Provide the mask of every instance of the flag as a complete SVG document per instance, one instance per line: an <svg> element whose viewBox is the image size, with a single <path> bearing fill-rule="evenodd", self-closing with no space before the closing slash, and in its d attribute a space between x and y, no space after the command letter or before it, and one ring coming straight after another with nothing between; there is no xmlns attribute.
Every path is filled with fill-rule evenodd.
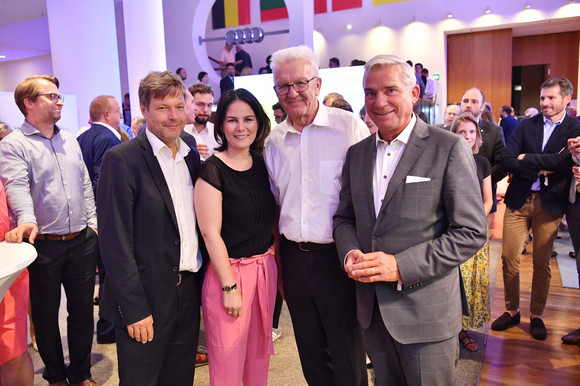
<svg viewBox="0 0 580 386"><path fill-rule="evenodd" d="M314 0L314 12L315 14L326 13L327 11L327 1L325 0Z"/></svg>
<svg viewBox="0 0 580 386"><path fill-rule="evenodd" d="M284 0L260 0L261 22L275 20L284 19L288 18L288 12Z"/></svg>
<svg viewBox="0 0 580 386"><path fill-rule="evenodd" d="M392 3L397 2L406 1L408 0L373 0L373 5L378 5Z"/></svg>
<svg viewBox="0 0 580 386"><path fill-rule="evenodd" d="M251 23L250 16L250 0L216 0L212 8L212 18L213 30L217 29L233 27L241 25L247 25Z"/></svg>
<svg viewBox="0 0 580 386"><path fill-rule="evenodd" d="M332 11L336 11L362 7L362 0L333 0L332 3Z"/></svg>

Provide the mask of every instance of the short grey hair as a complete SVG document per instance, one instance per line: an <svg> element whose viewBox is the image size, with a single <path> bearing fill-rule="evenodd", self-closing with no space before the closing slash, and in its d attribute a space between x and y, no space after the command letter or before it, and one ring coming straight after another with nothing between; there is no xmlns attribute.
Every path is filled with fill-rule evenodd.
<svg viewBox="0 0 580 386"><path fill-rule="evenodd" d="M363 81L364 83L364 77L376 66L395 66L400 69L401 79L404 84L410 88L411 88L416 84L416 80L415 73L412 67L407 64L407 62L394 55L377 55L367 62L364 67L364 72Z"/></svg>
<svg viewBox="0 0 580 386"><path fill-rule="evenodd" d="M274 73L276 68L280 65L292 62L298 60L303 60L309 62L310 66L312 70L312 76L319 77L319 59L310 48L304 45L299 46L291 47L276 51L272 56L270 65Z"/></svg>

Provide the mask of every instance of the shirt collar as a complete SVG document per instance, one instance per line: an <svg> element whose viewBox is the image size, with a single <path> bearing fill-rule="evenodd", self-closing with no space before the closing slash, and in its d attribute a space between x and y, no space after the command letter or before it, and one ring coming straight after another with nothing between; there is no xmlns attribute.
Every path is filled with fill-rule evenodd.
<svg viewBox="0 0 580 386"><path fill-rule="evenodd" d="M330 127L328 112L328 107L318 102L319 103L317 112L313 120L309 125L305 126L305 128L309 126ZM285 130L284 137L289 133L301 134L297 130L290 126L288 122L288 117L279 125Z"/></svg>
<svg viewBox="0 0 580 386"><path fill-rule="evenodd" d="M391 143L391 144L396 141L402 142L405 146L408 143L410 136L410 135L416 123L417 119L415 114L413 113L411 120L403 130ZM376 135L376 142L377 146L381 143L387 144L387 142L380 138L379 131L380 130L377 130Z"/></svg>
<svg viewBox="0 0 580 386"><path fill-rule="evenodd" d="M556 122L553 125L550 119L542 115L543 119L545 126L546 124L552 126L552 125L555 126L561 124L565 118L567 114L566 111L561 118L561 119Z"/></svg>
<svg viewBox="0 0 580 386"><path fill-rule="evenodd" d="M98 122L93 122L93 124L98 124L105 127L111 131L117 138L117 139L121 140L121 136L119 132L111 126L105 123L97 121Z"/></svg>
<svg viewBox="0 0 580 386"><path fill-rule="evenodd" d="M26 136L38 134L43 135L38 129L25 120L23 124L20 128L24 135L28 135ZM56 136L60 130L56 124L54 126L54 133Z"/></svg>
<svg viewBox="0 0 580 386"><path fill-rule="evenodd" d="M164 143L154 134L150 132L147 127L145 132L153 151L153 153L156 157L165 147L171 154L171 149ZM178 147L178 154L183 157L186 157L190 150L190 148L179 136L176 140Z"/></svg>

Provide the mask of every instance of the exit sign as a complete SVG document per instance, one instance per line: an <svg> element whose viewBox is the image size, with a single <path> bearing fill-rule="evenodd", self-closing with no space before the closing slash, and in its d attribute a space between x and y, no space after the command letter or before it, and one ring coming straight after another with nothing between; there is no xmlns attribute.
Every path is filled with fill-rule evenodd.
<svg viewBox="0 0 580 386"><path fill-rule="evenodd" d="M439 81L440 79L440 74L436 73L435 72L432 76L432 77L435 81Z"/></svg>

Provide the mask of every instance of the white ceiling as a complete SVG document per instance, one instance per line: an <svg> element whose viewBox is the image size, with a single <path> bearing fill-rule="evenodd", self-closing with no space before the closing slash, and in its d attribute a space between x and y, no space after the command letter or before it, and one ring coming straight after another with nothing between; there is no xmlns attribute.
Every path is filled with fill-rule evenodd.
<svg viewBox="0 0 580 386"><path fill-rule="evenodd" d="M15 24L40 18L46 17L46 0L0 0L0 28L11 24Z"/></svg>

